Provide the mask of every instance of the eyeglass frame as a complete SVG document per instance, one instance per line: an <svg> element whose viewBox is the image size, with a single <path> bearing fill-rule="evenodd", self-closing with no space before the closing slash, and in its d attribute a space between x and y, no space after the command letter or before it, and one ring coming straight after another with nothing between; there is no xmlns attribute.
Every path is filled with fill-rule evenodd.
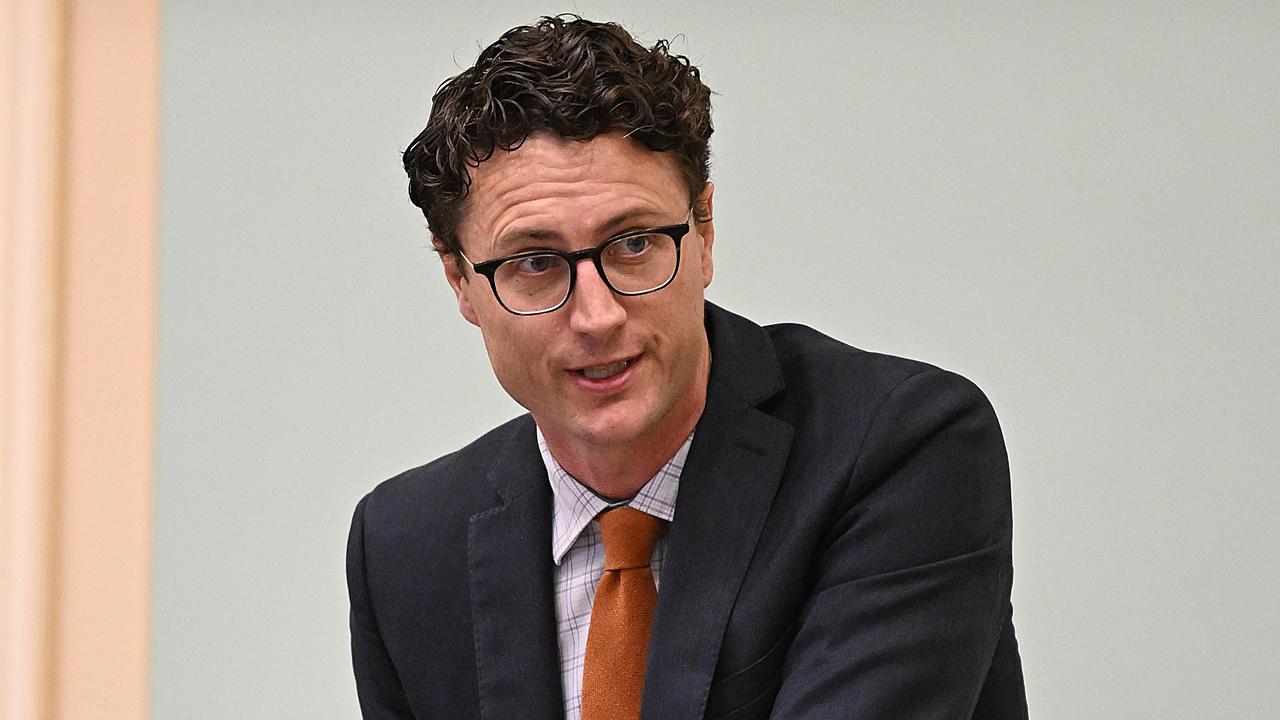
<svg viewBox="0 0 1280 720"><path fill-rule="evenodd" d="M576 287L577 264L585 259L591 259L599 277L613 293L626 297L639 296L659 291L670 285L678 274L681 264L682 240L691 229L690 222L665 226L633 230L608 238L595 247L570 252L548 249L526 251L478 263L471 261L459 247L458 253L470 266L474 272L487 278L495 298L506 311L519 316L530 316L553 312L565 306ZM559 303L547 309L532 311L517 311L506 305L497 289L495 275L498 267L506 262L544 255L558 256L566 261L569 267L568 291ZM666 281L653 288L640 291L621 291L613 285L603 267L601 257L606 248L618 242L636 237L652 234L661 234L671 238L676 246L676 260L674 269Z"/></svg>

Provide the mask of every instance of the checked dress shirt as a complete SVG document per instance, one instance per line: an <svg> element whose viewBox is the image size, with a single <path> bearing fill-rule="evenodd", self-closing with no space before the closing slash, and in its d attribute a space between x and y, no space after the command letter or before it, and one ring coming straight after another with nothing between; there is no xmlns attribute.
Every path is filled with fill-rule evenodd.
<svg viewBox="0 0 1280 720"><path fill-rule="evenodd" d="M583 667L588 631L596 587L603 573L604 552L599 525L592 520L601 512L612 507L627 505L668 522L673 519L680 477L692 439L692 434L675 454L630 500L611 504L581 484L560 466L551 453L539 428L536 438L554 495L553 506L552 556L555 564L555 606L564 698L564 715L566 720L579 720ZM660 572L666 539L665 532L657 540L651 562L655 585L661 591Z"/></svg>

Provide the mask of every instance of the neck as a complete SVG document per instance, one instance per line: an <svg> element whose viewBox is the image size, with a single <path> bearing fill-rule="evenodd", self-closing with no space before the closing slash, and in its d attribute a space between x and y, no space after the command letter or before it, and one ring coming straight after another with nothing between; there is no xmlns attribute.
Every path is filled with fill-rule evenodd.
<svg viewBox="0 0 1280 720"><path fill-rule="evenodd" d="M620 500L633 497L677 452L693 430L700 413L681 428L654 438L641 438L636 442L621 446L594 446L581 443L556 442L551 435L544 434L550 451L563 468L579 482L597 494L609 500Z"/></svg>
<svg viewBox="0 0 1280 720"><path fill-rule="evenodd" d="M594 443L587 439L565 435L550 428L542 427L543 435L552 454L560 465L579 482L597 494L609 499L619 500L633 497L675 454L693 431L705 408L709 370L709 352L699 370L697 384L684 396L688 402L666 413L664 420L642 436L625 443L605 444Z"/></svg>

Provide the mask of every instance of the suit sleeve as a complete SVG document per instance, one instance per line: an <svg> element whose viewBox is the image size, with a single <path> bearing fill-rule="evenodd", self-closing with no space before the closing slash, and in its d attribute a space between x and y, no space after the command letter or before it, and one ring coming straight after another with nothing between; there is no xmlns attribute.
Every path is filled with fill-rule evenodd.
<svg viewBox="0 0 1280 720"><path fill-rule="evenodd" d="M771 717L809 720L849 718L864 720L997 718L1001 720L1027 717L1011 621L1012 529L1008 464L1001 433L991 405L975 386L956 375L933 368L907 378L886 396L863 439L836 522L824 540L817 562L813 590L804 607ZM984 690L989 679L1006 687Z"/></svg>
<svg viewBox="0 0 1280 720"><path fill-rule="evenodd" d="M413 720L414 716L409 706L407 698L379 631L372 607L366 573L364 519L367 496L358 505L355 511L349 536L347 554L347 580L350 605L350 625L353 665L362 716L367 720Z"/></svg>

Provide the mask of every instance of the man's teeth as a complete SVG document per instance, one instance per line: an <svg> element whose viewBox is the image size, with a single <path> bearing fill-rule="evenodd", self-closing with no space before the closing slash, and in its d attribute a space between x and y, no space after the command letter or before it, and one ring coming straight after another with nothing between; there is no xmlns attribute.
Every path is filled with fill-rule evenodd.
<svg viewBox="0 0 1280 720"><path fill-rule="evenodd" d="M625 360L614 363L600 366L584 368L579 371L588 379L597 380L605 378L621 372L630 364L631 360Z"/></svg>

